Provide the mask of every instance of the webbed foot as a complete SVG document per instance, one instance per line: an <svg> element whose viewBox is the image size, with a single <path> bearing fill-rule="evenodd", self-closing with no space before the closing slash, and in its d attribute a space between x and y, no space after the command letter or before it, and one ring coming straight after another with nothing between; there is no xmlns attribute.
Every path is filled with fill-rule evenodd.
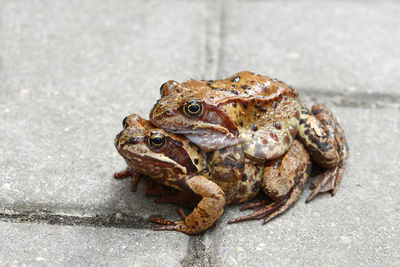
<svg viewBox="0 0 400 267"><path fill-rule="evenodd" d="M310 202L314 197L320 193L326 192L330 192L331 196L334 196L336 193L344 172L348 156L347 146L345 142L342 149L342 152L344 156L338 166L334 168L326 170L326 171L315 177L310 185L312 192L308 198L306 199L306 203Z"/></svg>

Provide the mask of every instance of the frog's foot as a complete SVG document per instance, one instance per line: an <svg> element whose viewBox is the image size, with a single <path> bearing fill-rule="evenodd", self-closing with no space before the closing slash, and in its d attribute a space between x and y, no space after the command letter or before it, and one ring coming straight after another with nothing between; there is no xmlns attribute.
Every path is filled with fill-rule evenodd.
<svg viewBox="0 0 400 267"><path fill-rule="evenodd" d="M153 229L154 231L169 230L176 230L174 229L165 229L168 228L171 226L174 226L179 224L179 222L183 222L186 218L187 217L184 213L184 211L180 208L178 208L177 211L178 214L182 220L183 221L176 221L168 220L152 217L148 218L149 222L157 223L158 224L164 225L166 226L158 227L157 227Z"/></svg>
<svg viewBox="0 0 400 267"><path fill-rule="evenodd" d="M322 174L316 177L312 184L313 191L306 201L307 203L319 193L326 192L330 192L332 196L334 196L342 178L348 156L348 149L343 129L340 126L337 119L327 107L321 104L315 104L312 108L312 113L304 106L301 113L300 120L300 124L298 132L298 138L306 147L314 161L319 165L327 170Z"/></svg>
<svg viewBox="0 0 400 267"><path fill-rule="evenodd" d="M129 177L132 177L132 181L131 188L132 192L136 192L138 181L139 181L140 173L134 170L129 167L127 167L124 171L116 172L114 174L114 178L117 179L121 179Z"/></svg>
<svg viewBox="0 0 400 267"><path fill-rule="evenodd" d="M163 225L163 226L155 228L156 231L169 230L179 231L188 234L198 234L210 228L218 219L221 215L226 202L224 192L220 189L218 185L202 176L194 176L185 181L186 185L196 194L200 195L202 198L201 200L191 214L186 217L181 209L177 211L182 220L176 221L167 220L151 217L149 221Z"/></svg>
<svg viewBox="0 0 400 267"><path fill-rule="evenodd" d="M260 219L264 218L264 224L268 221L287 210L292 204L296 202L305 186L311 170L311 162L308 153L300 142L295 140L285 155L275 160L266 163L263 175L262 187L267 196L273 198L275 202L263 207L260 202L247 205L243 208L257 208L259 209L250 214L230 221L229 223L234 223L246 220L255 219Z"/></svg>
<svg viewBox="0 0 400 267"><path fill-rule="evenodd" d="M297 201L303 190L308 178L308 173L303 173L303 174L298 183L290 192L286 197L279 201L274 202L266 206L260 208L254 212L248 215L234 219L227 223L235 223L248 220L264 219L263 224L267 223L269 221L280 214L286 211L291 205ZM262 201L255 203L258 207ZM267 201L264 202L267 203Z"/></svg>
<svg viewBox="0 0 400 267"><path fill-rule="evenodd" d="M150 217L148 222L151 222L163 225L164 226L157 227L152 229L155 231L177 231L182 232L188 234L198 234L204 231L198 231L197 229L193 229L189 227L186 225L184 220L178 221L173 221Z"/></svg>
<svg viewBox="0 0 400 267"><path fill-rule="evenodd" d="M312 189L312 193L310 195L306 200L306 203L310 202L317 194L325 192L330 192L331 196L334 196L337 190L343 175L345 168L348 156L347 145L348 144L344 143L342 151L344 156L338 166L332 169L327 170L321 174L315 177L310 185L310 189Z"/></svg>
<svg viewBox="0 0 400 267"><path fill-rule="evenodd" d="M241 210L250 209L248 208L256 209L256 211L248 215L244 216L228 221L229 224L234 223L250 220L262 219L264 218L275 211L281 206L284 204L284 200L288 200L286 199L276 202L274 202L266 206L263 206L262 203L267 203L267 201L262 201L254 203L248 204L250 205L254 204L253 206L249 207L249 208L245 206L240 209Z"/></svg>

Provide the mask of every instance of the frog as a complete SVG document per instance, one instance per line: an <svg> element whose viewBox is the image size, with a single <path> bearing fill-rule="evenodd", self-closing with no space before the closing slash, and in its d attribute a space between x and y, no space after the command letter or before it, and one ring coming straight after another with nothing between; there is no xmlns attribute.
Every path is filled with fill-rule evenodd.
<svg viewBox="0 0 400 267"><path fill-rule="evenodd" d="M235 160L245 157L241 146L232 146L211 152L204 152L183 135L171 133L155 126L134 113L123 120L123 130L115 137L115 146L128 165L127 169L114 174L114 178L132 177L132 189L135 190L141 173L150 177L156 182L166 186L175 189L177 193L164 199L160 203L168 202L195 207L187 217L181 208L177 210L181 220L174 221L151 217L149 221L163 225L154 229L155 231L172 230L190 234L199 234L213 226L222 214L226 205L245 203L254 198L259 192L261 188L273 202L248 215L229 221L233 223L253 219L262 219L269 220L286 211L298 198L309 176L311 165L309 154L301 143L296 140L284 156L268 162L267 164L254 162L245 158L244 166L234 164L242 162ZM232 159L229 165L227 159ZM252 208L256 207L253 203Z"/></svg>
<svg viewBox="0 0 400 267"><path fill-rule="evenodd" d="M311 186L313 190L306 202L310 202L318 193L329 192L334 197L343 175L348 157L348 148L343 129L339 125L338 120L327 107L322 104L316 103L310 111L302 101L297 91L280 80L248 71L243 71L219 80L191 80L180 83L173 80L168 81L160 87L161 98L156 102L150 112L150 120L154 125L172 133L183 134L191 141L205 151L214 151L227 147L238 145L242 146L246 158L260 163L276 159L286 153L296 139L300 141L310 153L312 160L324 169L324 173L315 178Z"/></svg>

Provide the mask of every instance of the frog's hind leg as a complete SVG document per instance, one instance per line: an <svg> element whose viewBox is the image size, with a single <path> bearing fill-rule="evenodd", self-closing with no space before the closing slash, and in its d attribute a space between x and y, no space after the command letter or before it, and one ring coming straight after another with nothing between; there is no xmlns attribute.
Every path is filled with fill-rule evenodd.
<svg viewBox="0 0 400 267"><path fill-rule="evenodd" d="M227 223L235 223L248 220L260 219L264 218L263 225L278 215L286 211L291 205L297 201L303 190L309 176L308 172L303 174L298 184L291 191L288 196L280 201L272 203L264 207L260 208L251 214L230 221Z"/></svg>
<svg viewBox="0 0 400 267"><path fill-rule="evenodd" d="M316 177L311 185L312 192L305 202L308 202L319 193L326 192L330 192L333 197L335 195L344 172L348 156L348 149L343 129L340 126L336 118L327 107L321 104L315 104L312 108L312 113L304 106L301 113L300 122L298 133L298 138L306 147L312 158L317 164L326 169L324 173Z"/></svg>
<svg viewBox="0 0 400 267"><path fill-rule="evenodd" d="M267 163L264 170L263 189L267 195L275 200L275 202L260 208L263 203L268 203L262 201L245 206L245 208L259 208L258 210L248 215L230 221L227 223L234 223L254 219L260 219L264 218L264 223L268 222L268 221L287 210L292 204L296 202L304 188L309 176L311 169L311 162L308 153L299 141L295 140L293 144L284 156L274 161Z"/></svg>
<svg viewBox="0 0 400 267"><path fill-rule="evenodd" d="M179 231L188 234L198 234L208 229L216 222L223 212L226 201L225 194L218 185L202 176L193 176L184 182L188 189L192 190L194 194L199 194L202 198L190 215L185 216L183 212L177 211L182 220L176 221L166 220L152 217L148 218L150 222L154 222L162 225L162 226L152 229L157 231L166 230L170 230Z"/></svg>

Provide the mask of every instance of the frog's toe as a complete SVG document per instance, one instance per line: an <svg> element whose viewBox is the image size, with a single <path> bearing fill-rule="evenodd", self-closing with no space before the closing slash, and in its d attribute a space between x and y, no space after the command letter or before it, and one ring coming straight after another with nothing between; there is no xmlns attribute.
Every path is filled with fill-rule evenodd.
<svg viewBox="0 0 400 267"><path fill-rule="evenodd" d="M260 207L263 201L258 202L247 205L245 207L250 205L251 206L247 208L256 208L259 207L256 211L248 215L244 216L228 221L229 224L234 223L250 220L262 219L269 215L270 214L274 213L278 208L284 204L287 199L288 198L284 198L284 199L278 202L275 202L263 207ZM267 204L267 201L263 202Z"/></svg>
<svg viewBox="0 0 400 267"><path fill-rule="evenodd" d="M310 202L314 197L320 193L329 192L333 196L334 196L337 190L342 175L340 174L339 173L339 167L336 167L336 168L325 171L324 173L316 177L315 178L311 184L309 189L312 189L312 192L306 200L306 203Z"/></svg>
<svg viewBox="0 0 400 267"><path fill-rule="evenodd" d="M310 202L314 197L320 193L326 192L330 192L331 196L335 195L341 180L344 172L347 159L347 153L345 158L341 160L340 164L336 167L331 169L326 170L325 172L315 177L310 185L310 189L312 189L312 193L310 195L306 200L306 203Z"/></svg>
<svg viewBox="0 0 400 267"><path fill-rule="evenodd" d="M198 228L194 227L191 227L187 226L184 220L175 221L162 219L158 218L150 217L149 222L157 223L163 225L152 229L155 231L178 231L187 234L191 235L192 234L198 234L203 233L205 229ZM183 213L179 215L181 216L182 220L185 215ZM180 213L179 210L178 213Z"/></svg>
<svg viewBox="0 0 400 267"><path fill-rule="evenodd" d="M264 200L260 201L252 203L247 204L239 209L241 210L239 211L243 211L249 209L256 209L260 208L264 206L270 202L269 200Z"/></svg>
<svg viewBox="0 0 400 267"><path fill-rule="evenodd" d="M152 229L155 231L165 231L169 230L174 231L178 231L185 232L184 230L187 228L184 222L185 221L175 221L162 219L158 218L150 217L149 220L149 222L157 223L163 225Z"/></svg>
<svg viewBox="0 0 400 267"><path fill-rule="evenodd" d="M175 225L178 221L167 220L159 218L151 217L147 220L150 222L151 222L163 225Z"/></svg>
<svg viewBox="0 0 400 267"><path fill-rule="evenodd" d="M121 179L129 177L132 177L132 181L131 188L132 192L136 192L138 181L139 183L140 173L128 167L124 171L116 172L114 174L114 178L117 179Z"/></svg>
<svg viewBox="0 0 400 267"><path fill-rule="evenodd" d="M131 176L132 172L131 168L127 167L125 170L117 172L114 173L114 178L117 179L121 179L126 178L130 176Z"/></svg>

